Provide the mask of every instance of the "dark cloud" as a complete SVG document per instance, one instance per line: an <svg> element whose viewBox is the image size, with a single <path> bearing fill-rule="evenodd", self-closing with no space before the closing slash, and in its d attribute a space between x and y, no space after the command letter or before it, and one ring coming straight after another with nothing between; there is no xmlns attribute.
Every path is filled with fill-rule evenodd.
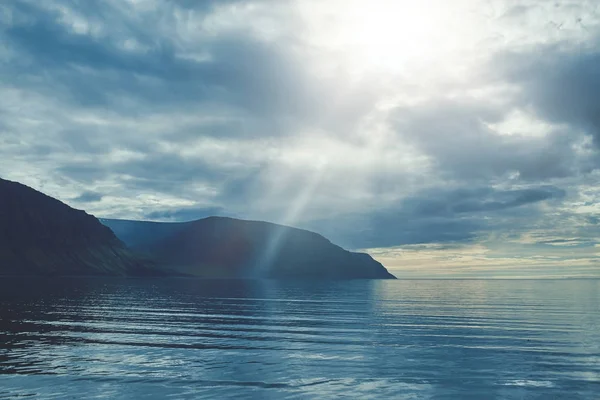
<svg viewBox="0 0 600 400"><path fill-rule="evenodd" d="M569 132L561 131L552 132L542 138L528 135L506 135L497 133L490 128L490 124L499 123L506 114L506 108L499 107L493 103L482 102L467 98L450 100L444 99L413 107L399 108L393 116L392 122L397 134L429 155L441 173L454 179L483 180L505 177L510 174L517 173L521 179L532 182L558 177L565 177L578 173L580 166L572 147L575 139Z"/></svg>
<svg viewBox="0 0 600 400"><path fill-rule="evenodd" d="M499 64L503 66L502 72L512 81L518 83L521 87L521 101L535 110L541 118L557 123L566 123L593 136L596 146L600 146L600 73L598 67L600 63L600 53L597 49L600 44L600 40L594 44L588 43L585 48L575 46L566 47L559 45L545 46L537 49L533 52L516 52L506 53L498 56Z"/></svg>
<svg viewBox="0 0 600 400"><path fill-rule="evenodd" d="M107 3L102 12L112 23L125 31L116 38L107 35L76 34L62 22L58 11L40 7L34 3L14 3L12 12L28 16L21 22L16 22L3 32L6 42L24 55L8 65L8 72L20 85L35 86L39 90L63 96L80 105L114 107L120 97L132 97L151 108L212 107L216 104L239 108L254 114L305 117L325 108L322 83L317 85L306 68L302 68L302 59L280 44L268 43L252 37L247 31L201 38L194 49L181 49L176 36L169 37L153 35L149 26L145 32L133 28L125 16ZM123 42L128 39L136 40L142 50L129 50L123 47ZM191 52L206 53L205 61L182 57ZM95 5L89 9L78 3L80 8L93 22ZM52 77L47 81L39 82L42 76ZM124 109L128 113L142 111L138 110ZM265 136L274 132L261 131Z"/></svg>
<svg viewBox="0 0 600 400"><path fill-rule="evenodd" d="M191 159L175 154L156 152L146 154L143 158L102 164L101 156L97 158L96 166L88 161L67 163L58 169L58 173L80 182L93 183L113 177L128 177L122 184L134 193L147 192L154 192L175 195L180 195L186 193L191 185L204 183L209 186L212 184L216 185L223 177L223 173L211 166L201 159Z"/></svg>
<svg viewBox="0 0 600 400"><path fill-rule="evenodd" d="M460 241L467 242L476 239L481 234L501 228L503 232L510 230L510 225L516 218L522 223L534 220L540 215L536 204L545 200L560 201L567 195L564 190L551 186L543 186L513 190L501 190L490 187L445 189L440 188L427 190L405 199L394 207L373 211L366 215L342 218L337 218L335 222L322 221L314 222L310 227L323 232L350 247L356 248L385 247L407 244L455 242ZM356 227L365 227L357 231ZM521 207L526 210L517 210Z"/></svg>
<svg viewBox="0 0 600 400"><path fill-rule="evenodd" d="M144 219L152 221L154 220L163 221L173 221L180 222L191 221L212 216L233 216L226 213L224 209L220 207L209 207L205 208L199 207L192 207L188 208L182 207L182 208L159 210L150 212L144 215Z"/></svg>
<svg viewBox="0 0 600 400"><path fill-rule="evenodd" d="M100 201L104 197L103 194L96 192L86 191L88 192L84 192L78 196L73 199L74 202L83 203L87 203L96 202Z"/></svg>
<svg viewBox="0 0 600 400"><path fill-rule="evenodd" d="M76 163L68 163L68 162L56 169L56 173L74 180L83 184L87 183L91 183L105 179L109 176L109 171L104 167L90 163L84 163L80 162Z"/></svg>
<svg viewBox="0 0 600 400"><path fill-rule="evenodd" d="M191 0L167 0L167 2L179 7L190 10L205 12L213 10L217 7L230 6L249 4L247 0L205 0L201 1ZM258 0L263 2L274 1L272 0Z"/></svg>
<svg viewBox="0 0 600 400"><path fill-rule="evenodd" d="M539 188L501 191L492 191L481 198L459 202L453 206L453 211L457 213L496 211L508 209L550 199L558 199L562 198L566 195L565 191L555 187L548 186Z"/></svg>
<svg viewBox="0 0 600 400"><path fill-rule="evenodd" d="M411 215L427 217L437 215L446 215L451 216L455 214L498 211L504 210L554 198L559 199L565 197L565 191L553 186L544 186L531 188L512 190L500 190L489 187L477 188L464 188L448 191L436 189L425 191L414 197L410 197L402 202L402 208L408 211Z"/></svg>
<svg viewBox="0 0 600 400"><path fill-rule="evenodd" d="M216 200L222 203L244 202L250 199L259 199L261 195L260 185L263 166L256 166L246 165L242 171L225 167L219 168L201 157L185 156L175 153L169 153L153 150L142 156L127 160L105 163L102 153L86 161L66 162L57 170L58 175L86 184L93 184L109 179L115 179L120 181L122 188L136 195L143 193L159 193L186 199L192 201L201 201L199 190L213 191L219 189ZM187 211L183 209L182 217L186 214L192 215L196 210ZM178 215L174 210L170 210L168 218ZM151 219L160 219L159 214L155 214Z"/></svg>

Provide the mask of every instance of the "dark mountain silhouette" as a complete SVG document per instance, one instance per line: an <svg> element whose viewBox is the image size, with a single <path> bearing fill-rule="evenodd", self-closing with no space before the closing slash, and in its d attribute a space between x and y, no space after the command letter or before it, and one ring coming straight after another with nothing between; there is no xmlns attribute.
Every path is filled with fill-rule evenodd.
<svg viewBox="0 0 600 400"><path fill-rule="evenodd" d="M19 183L0 179L0 275L187 275L229 278L306 278L327 279L394 278L383 266L366 254L348 252L314 232L264 222L215 217L184 223L162 223L118 220L99 220L83 211L74 209L55 199Z"/></svg>
<svg viewBox="0 0 600 400"><path fill-rule="evenodd" d="M165 223L103 219L100 221L113 230L117 236L134 250L151 258L159 264L186 274L209 277L306 278L329 279L395 279L392 275L379 263L366 254L349 252L332 243L321 235L308 231L260 221L250 221L221 217L210 217L196 221L181 223Z"/></svg>
<svg viewBox="0 0 600 400"><path fill-rule="evenodd" d="M119 239L125 243L130 248L142 247L166 238L179 232L185 227L195 222L178 222L172 223L145 221L140 221L113 219L98 218L100 222L111 229Z"/></svg>
<svg viewBox="0 0 600 400"><path fill-rule="evenodd" d="M129 251L110 229L100 223L95 217L80 210L76 210L55 199L19 183L0 179L0 275L144 275L157 273L157 271L149 268Z"/></svg>

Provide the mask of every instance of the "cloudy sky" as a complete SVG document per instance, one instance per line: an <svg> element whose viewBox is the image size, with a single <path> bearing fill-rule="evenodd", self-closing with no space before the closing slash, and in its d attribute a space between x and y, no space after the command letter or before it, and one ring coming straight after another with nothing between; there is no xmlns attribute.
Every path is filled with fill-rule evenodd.
<svg viewBox="0 0 600 400"><path fill-rule="evenodd" d="M429 0L425 1L346 0L200 1L185 0L25 1L0 2L0 177L19 181L100 217L181 221L216 215L266 220L312 229L349 248L367 250L400 277L600 277L600 2L594 1Z"/></svg>

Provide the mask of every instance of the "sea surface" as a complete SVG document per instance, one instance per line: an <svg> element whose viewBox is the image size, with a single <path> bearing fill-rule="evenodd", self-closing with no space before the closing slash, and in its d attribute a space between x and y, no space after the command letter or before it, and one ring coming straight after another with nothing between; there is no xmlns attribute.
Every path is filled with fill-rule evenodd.
<svg viewBox="0 0 600 400"><path fill-rule="evenodd" d="M600 399L600 280L436 280L321 282L232 281L182 279L1 279L0 284L0 399L185 399L208 398L263 399L389 398L404 399Z"/></svg>

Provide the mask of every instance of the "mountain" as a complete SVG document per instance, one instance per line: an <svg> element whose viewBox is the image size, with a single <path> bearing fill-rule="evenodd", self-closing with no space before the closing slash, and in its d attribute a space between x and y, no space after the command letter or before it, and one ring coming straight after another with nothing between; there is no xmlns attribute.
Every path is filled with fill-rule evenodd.
<svg viewBox="0 0 600 400"><path fill-rule="evenodd" d="M327 279L392 279L396 278L379 263L366 254L349 252L334 244L319 234L305 230L259 221L251 221L220 217L211 217L195 221L182 223L166 223L104 219L100 221L112 229L118 237L134 250L152 259L159 264L185 274L207 277L234 278L304 278Z"/></svg>
<svg viewBox="0 0 600 400"><path fill-rule="evenodd" d="M119 239L125 243L130 248L142 247L148 244L159 241L177 233L185 227L194 223L192 222L167 223L159 222L125 220L115 219L109 219L99 218L100 222L111 229Z"/></svg>
<svg viewBox="0 0 600 400"><path fill-rule="evenodd" d="M41 275L45 276L84 275L186 275L227 278L246 278L389 279L395 278L383 266L366 254L349 252L333 244L321 235L304 230L260 221L249 221L220 217L211 217L186 223L164 223L102 219L101 221L83 211L74 209L55 199L22 184L0 178L0 275Z"/></svg>
<svg viewBox="0 0 600 400"><path fill-rule="evenodd" d="M95 217L80 210L73 209L60 201L19 183L6 180L0 178L0 275L145 275L158 273L133 255L111 230L99 222Z"/></svg>

